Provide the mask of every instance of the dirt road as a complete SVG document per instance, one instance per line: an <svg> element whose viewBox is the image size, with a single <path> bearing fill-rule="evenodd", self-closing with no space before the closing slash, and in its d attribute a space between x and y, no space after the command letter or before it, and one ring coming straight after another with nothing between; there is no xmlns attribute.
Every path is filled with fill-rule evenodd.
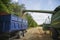
<svg viewBox="0 0 60 40"><path fill-rule="evenodd" d="M44 35L44 30L43 32L42 27L35 27L37 28L32 28L28 29L26 34L24 35L26 36L20 39L17 40L52 40L50 36L51 35L45 34Z"/></svg>

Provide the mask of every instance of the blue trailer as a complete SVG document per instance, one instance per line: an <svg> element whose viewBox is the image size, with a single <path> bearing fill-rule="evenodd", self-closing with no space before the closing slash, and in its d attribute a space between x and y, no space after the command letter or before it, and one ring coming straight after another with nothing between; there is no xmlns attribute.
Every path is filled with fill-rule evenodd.
<svg viewBox="0 0 60 40"><path fill-rule="evenodd" d="M16 36L20 36L19 33L21 30L23 33L24 34L23 30L24 32L26 30L28 26L26 25L28 25L27 20L25 20L21 18L14 15L9 14L7 15L0 15L0 38L13 38L11 37L18 35ZM23 20L24 20L24 21L23 22ZM25 21L27 22L24 22Z"/></svg>

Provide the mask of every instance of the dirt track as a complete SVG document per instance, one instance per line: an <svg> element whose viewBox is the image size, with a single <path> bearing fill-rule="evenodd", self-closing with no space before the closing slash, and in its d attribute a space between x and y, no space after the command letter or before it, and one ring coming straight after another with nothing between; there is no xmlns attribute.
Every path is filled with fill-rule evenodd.
<svg viewBox="0 0 60 40"><path fill-rule="evenodd" d="M26 34L24 35L26 36L20 39L17 40L52 40L50 36L51 35L45 34L44 33L44 32L41 27L35 27L37 28L32 28L28 29Z"/></svg>

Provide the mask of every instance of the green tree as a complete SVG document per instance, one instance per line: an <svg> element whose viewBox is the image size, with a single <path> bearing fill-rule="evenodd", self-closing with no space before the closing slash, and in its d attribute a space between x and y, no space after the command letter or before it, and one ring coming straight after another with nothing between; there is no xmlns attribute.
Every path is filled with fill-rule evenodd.
<svg viewBox="0 0 60 40"><path fill-rule="evenodd" d="M0 12L5 12L9 13L9 11L5 5L6 4L2 4L4 3L0 0Z"/></svg>
<svg viewBox="0 0 60 40"><path fill-rule="evenodd" d="M8 8L9 4L10 4L10 0L0 0L0 12L1 12L9 13L10 12Z"/></svg>
<svg viewBox="0 0 60 40"><path fill-rule="evenodd" d="M18 3L11 3L9 8L12 12L12 14L14 14L18 16L22 16L22 11L25 10L24 4L19 5Z"/></svg>
<svg viewBox="0 0 60 40"><path fill-rule="evenodd" d="M28 26L31 27L37 27L37 24L33 19L31 15L27 13L26 16L25 14L27 21L28 19Z"/></svg>
<svg viewBox="0 0 60 40"><path fill-rule="evenodd" d="M12 0L0 0L0 3L2 1L4 5L5 4L6 5L10 3L11 1Z"/></svg>
<svg viewBox="0 0 60 40"><path fill-rule="evenodd" d="M19 5L18 3L12 3L11 0L0 0L0 13L4 12L5 13L14 14L18 16L22 16L22 10L24 10L25 9L24 4Z"/></svg>

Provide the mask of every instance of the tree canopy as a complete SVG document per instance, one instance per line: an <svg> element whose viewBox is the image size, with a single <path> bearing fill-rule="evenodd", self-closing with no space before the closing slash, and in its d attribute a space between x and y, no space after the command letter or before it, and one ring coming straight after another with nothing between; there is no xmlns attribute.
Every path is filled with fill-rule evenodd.
<svg viewBox="0 0 60 40"><path fill-rule="evenodd" d="M0 12L6 12L9 13L9 10L8 11L7 4L8 4L6 1L4 2L4 0L0 0ZM7 4L6 3L7 3Z"/></svg>

